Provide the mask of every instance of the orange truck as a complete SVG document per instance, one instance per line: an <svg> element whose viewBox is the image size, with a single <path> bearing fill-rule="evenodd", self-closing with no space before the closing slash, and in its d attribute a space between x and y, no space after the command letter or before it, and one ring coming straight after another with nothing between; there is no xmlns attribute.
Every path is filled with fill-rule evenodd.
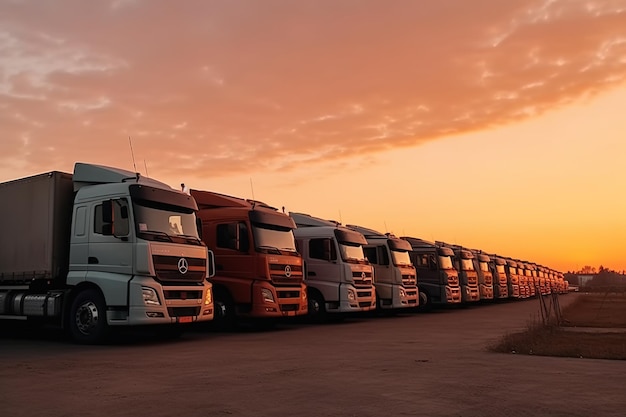
<svg viewBox="0 0 626 417"><path fill-rule="evenodd" d="M218 325L225 327L233 325L238 319L273 319L307 314L307 292L303 277L303 263L301 255L297 250L293 231L296 225L289 216L262 202L240 198L209 191L189 190L199 208L197 215L201 223L199 227L202 239L215 255L216 275L212 278L215 307L215 320Z"/></svg>

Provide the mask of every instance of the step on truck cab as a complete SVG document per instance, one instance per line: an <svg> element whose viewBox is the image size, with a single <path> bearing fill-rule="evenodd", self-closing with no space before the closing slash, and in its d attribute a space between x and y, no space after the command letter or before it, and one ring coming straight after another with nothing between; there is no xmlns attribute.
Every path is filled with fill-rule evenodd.
<svg viewBox="0 0 626 417"><path fill-rule="evenodd" d="M211 320L214 316L211 285L208 281L213 257L198 236L196 226L196 203L193 198L160 182L130 171L85 163L75 163L73 174L53 171L0 184L0 221L3 231L0 235L0 317L48 321L66 328L75 341L82 343L98 343L105 340L109 329L115 326L170 325ZM167 331L177 332L179 328L167 327Z"/></svg>
<svg viewBox="0 0 626 417"><path fill-rule="evenodd" d="M490 259L489 266L490 269L494 278L494 299L505 299L509 298L509 288L508 279L506 271L506 260L502 257L495 254L489 254Z"/></svg>
<svg viewBox="0 0 626 417"><path fill-rule="evenodd" d="M491 260L489 256L481 251L472 249L474 268L478 275L480 299L483 300L493 300L494 294L493 275L489 266Z"/></svg>
<svg viewBox="0 0 626 417"><path fill-rule="evenodd" d="M374 268L374 284L376 291L377 307L382 310L390 310L419 307L419 297L416 270L410 258L411 245L406 241L388 233L384 234L364 227L353 225L345 225L349 229L354 230L364 235L367 243L364 247L364 253L369 262Z"/></svg>
<svg viewBox="0 0 626 417"><path fill-rule="evenodd" d="M357 313L376 309L376 292L374 286L374 269L365 256L363 248L368 242L361 233L347 228L334 221L321 219L307 214L290 212L290 216L295 222L297 227L294 233L305 264L305 280L308 291L310 316L320 318L327 314Z"/></svg>
<svg viewBox="0 0 626 417"><path fill-rule="evenodd" d="M458 273L454 267L452 261L454 253L451 249L423 239L406 236L400 237L411 245L411 250L409 254L411 260L416 269L417 276L419 277L418 284L420 296L420 306L427 308L436 305L444 305L457 304L461 303L461 292L459 281Z"/></svg>
<svg viewBox="0 0 626 417"><path fill-rule="evenodd" d="M198 216L201 222L202 238L207 245L215 254L216 273L212 280L216 306L216 314L215 321L221 326L227 327L232 325L239 319L271 319L307 315L307 300L306 287L303 281L303 264L301 256L296 249L293 231L296 225L289 216L264 203L209 191L191 189L190 193L196 199L199 209Z"/></svg>
<svg viewBox="0 0 626 417"><path fill-rule="evenodd" d="M474 256L471 251L459 245L449 244L444 242L436 241L437 244L451 248L454 252L453 261L453 265L459 274L462 297L462 303L470 303L480 301L480 296L478 282L478 275L473 262Z"/></svg>

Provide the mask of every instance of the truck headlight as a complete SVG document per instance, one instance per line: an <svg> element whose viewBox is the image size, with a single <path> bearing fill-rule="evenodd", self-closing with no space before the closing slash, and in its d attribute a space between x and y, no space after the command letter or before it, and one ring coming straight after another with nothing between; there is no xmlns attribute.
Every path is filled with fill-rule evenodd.
<svg viewBox="0 0 626 417"><path fill-rule="evenodd" d="M401 288L400 287L399 294L401 298L405 298L407 295L405 289Z"/></svg>
<svg viewBox="0 0 626 417"><path fill-rule="evenodd" d="M161 305L157 292L152 288L148 287L142 287L142 295L145 306L146 305L154 306L155 305Z"/></svg>
<svg viewBox="0 0 626 417"><path fill-rule="evenodd" d="M349 289L347 293L347 296L348 300L352 302L356 300L356 296L355 292L351 289Z"/></svg>
<svg viewBox="0 0 626 417"><path fill-rule="evenodd" d="M212 298L212 289L208 288L206 292L204 301L204 305L207 306L211 305L213 303Z"/></svg>
<svg viewBox="0 0 626 417"><path fill-rule="evenodd" d="M271 290L266 288L262 288L261 290L261 294L265 302L270 303L275 303L274 297L272 292Z"/></svg>

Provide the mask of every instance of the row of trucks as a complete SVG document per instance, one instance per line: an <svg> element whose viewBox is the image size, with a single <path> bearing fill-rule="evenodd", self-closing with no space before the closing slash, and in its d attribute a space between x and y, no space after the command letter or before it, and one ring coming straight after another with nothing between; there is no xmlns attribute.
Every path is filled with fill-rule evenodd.
<svg viewBox="0 0 626 417"><path fill-rule="evenodd" d="M79 343L100 343L113 327L154 325L174 334L190 323L210 322L218 327L230 327L240 320L270 321L287 317L325 317L372 311L394 312L440 304L456 304L503 298L521 298L558 291L559 275L548 268L437 241L432 242L412 237L400 237L355 225L346 225L301 213L286 213L261 202L203 190L178 191L163 183L127 170L77 162L72 174L54 171L0 184L0 219L4 233L0 235L0 318L57 324Z"/></svg>

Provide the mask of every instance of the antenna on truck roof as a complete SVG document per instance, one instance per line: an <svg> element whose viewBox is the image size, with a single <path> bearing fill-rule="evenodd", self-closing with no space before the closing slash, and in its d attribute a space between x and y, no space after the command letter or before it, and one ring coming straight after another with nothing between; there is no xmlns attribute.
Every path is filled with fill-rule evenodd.
<svg viewBox="0 0 626 417"><path fill-rule="evenodd" d="M129 143L131 152L131 156L133 163L133 165L135 173L137 172L137 170L135 162L134 154L132 145L132 141L130 135L129 136Z"/></svg>
<svg viewBox="0 0 626 417"><path fill-rule="evenodd" d="M251 205L252 203L252 209L254 210L256 202L254 194L252 178L250 176L250 183L252 196L252 200Z"/></svg>

